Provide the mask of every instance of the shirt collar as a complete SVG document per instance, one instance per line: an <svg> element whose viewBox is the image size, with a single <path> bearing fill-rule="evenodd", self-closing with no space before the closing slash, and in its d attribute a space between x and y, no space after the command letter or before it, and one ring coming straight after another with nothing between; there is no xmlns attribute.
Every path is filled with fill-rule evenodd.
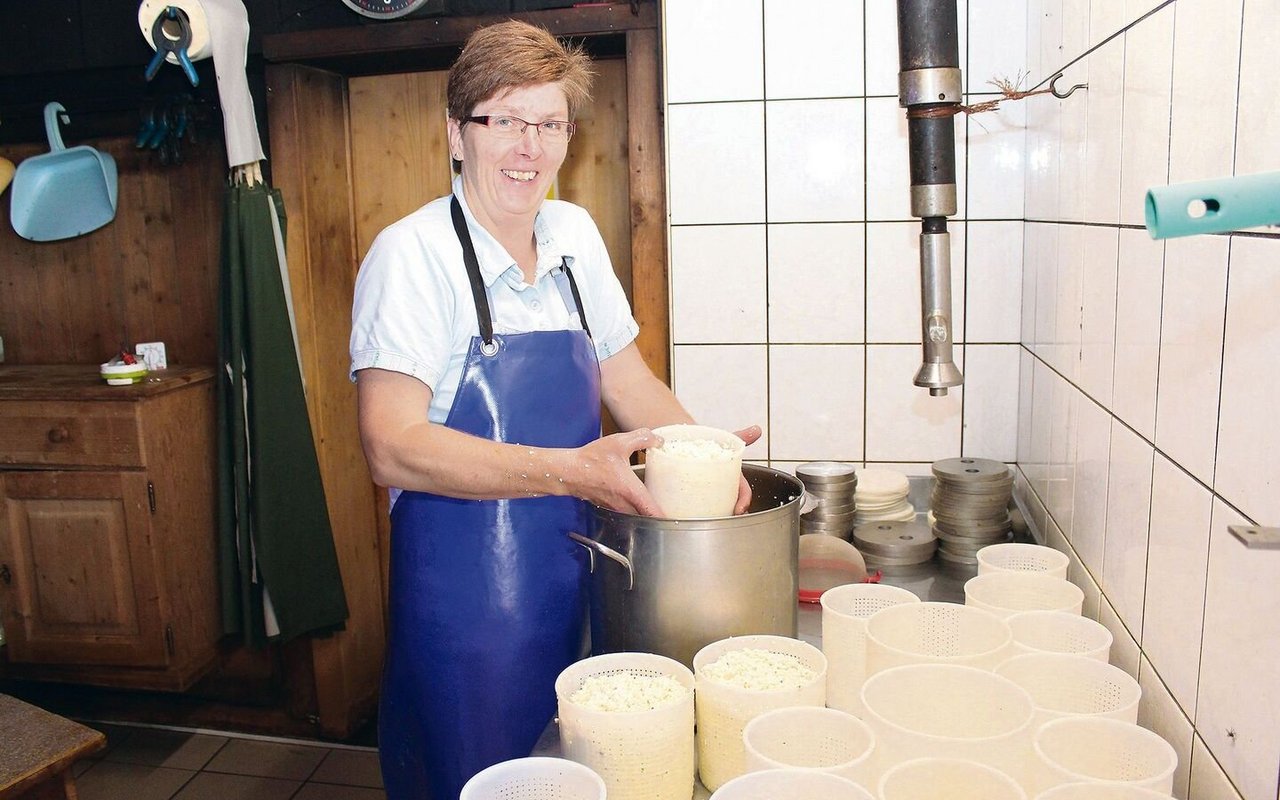
<svg viewBox="0 0 1280 800"><path fill-rule="evenodd" d="M481 225L475 219L464 195L461 176L455 176L452 187L454 196L458 198L472 238L483 283L488 288L502 276L513 287L518 287L524 280L518 265L505 248ZM572 262L572 254L562 249L551 230L541 208L533 221L538 259L535 275L535 282L562 263L565 256Z"/></svg>

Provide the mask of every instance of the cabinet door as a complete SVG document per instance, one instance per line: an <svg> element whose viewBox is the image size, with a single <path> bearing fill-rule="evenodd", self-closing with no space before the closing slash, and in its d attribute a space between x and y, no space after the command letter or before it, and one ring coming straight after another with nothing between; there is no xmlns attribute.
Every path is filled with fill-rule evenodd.
<svg viewBox="0 0 1280 800"><path fill-rule="evenodd" d="M11 661L28 663L166 666L168 659L154 556L151 547L151 524L146 473L139 472L47 472L0 472L0 565L0 602Z"/></svg>

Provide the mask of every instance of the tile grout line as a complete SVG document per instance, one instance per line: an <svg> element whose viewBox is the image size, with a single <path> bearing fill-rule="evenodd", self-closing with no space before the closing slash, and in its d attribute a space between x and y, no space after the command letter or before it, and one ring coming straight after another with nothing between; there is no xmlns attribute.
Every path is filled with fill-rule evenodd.
<svg viewBox="0 0 1280 800"><path fill-rule="evenodd" d="M862 262L862 351L862 393L861 438L858 458L865 466L867 454L869 387L868 312L869 308L870 268L869 240L870 236L869 201L870 146L868 141L869 125L869 106L864 98L862 119L863 179ZM867 93L867 70L868 66L867 51L868 30L867 11L865 2L862 9L862 72L863 94Z"/></svg>
<svg viewBox="0 0 1280 800"><path fill-rule="evenodd" d="M1234 241L1228 237L1226 253L1226 273L1224 283L1224 295L1222 339L1219 355L1219 370L1217 398L1217 410L1213 454L1212 483L1216 488L1221 434L1223 395L1225 384L1226 351L1230 303L1230 283L1232 256ZM1204 545L1206 574L1204 595L1201 600L1200 651L1196 666L1195 712L1191 717L1193 731L1198 732L1200 687L1203 676L1204 652L1204 637L1209 594L1208 585L1211 566L1212 547L1214 534L1214 502L1217 498L1216 491L1211 498L1208 534ZM1238 40L1236 89L1234 98L1235 114L1232 143L1232 173L1235 174L1239 143L1239 104L1242 75L1245 18L1244 14L1245 0L1240 0L1240 34ZM1206 742L1206 750L1212 752ZM1190 790L1190 776L1187 784Z"/></svg>
<svg viewBox="0 0 1280 800"><path fill-rule="evenodd" d="M764 249L765 283L764 352L765 417L764 421L765 453L766 459L772 460L774 441L772 421L773 410L772 373L773 349L772 334L769 323L770 304L769 275L770 255L769 174L768 148L770 111L767 73L768 67L768 56L765 3L761 2L761 80L762 146L763 170L762 174L763 190L763 219Z"/></svg>
<svg viewBox="0 0 1280 800"><path fill-rule="evenodd" d="M361 745L277 736L204 728L124 721L88 719L80 719L81 723L109 725L125 728L167 731L254 741L358 752L377 752L377 747Z"/></svg>
<svg viewBox="0 0 1280 800"><path fill-rule="evenodd" d="M1156 362L1156 378L1154 390L1154 405L1152 423L1152 450L1199 483L1203 484L1177 461L1159 449L1156 443L1159 431L1160 377L1163 358L1166 288L1168 276L1168 242L1161 242L1161 279L1160 328L1157 337ZM1167 148L1164 180L1167 184L1172 168L1173 148L1173 104L1177 18L1177 5L1173 7L1169 44L1168 108L1169 115L1166 133ZM1148 510L1148 543L1144 565L1143 616L1142 636L1139 640L1140 655L1145 658L1147 654L1142 644L1148 619L1147 608L1147 597L1149 585L1151 549L1151 525L1154 513L1155 483L1155 459L1153 454L1152 473L1150 492L1152 498ZM1127 51L1129 34L1125 33L1125 38Z"/></svg>
<svg viewBox="0 0 1280 800"><path fill-rule="evenodd" d="M1112 410L1101 403L1084 389L1069 379L1051 364L1033 351L1023 345L1030 355L1063 381L1070 388L1074 389L1083 397L1106 411L1114 421L1118 422L1157 454L1161 456L1195 483L1252 525L1257 524L1231 501L1188 470L1185 466L1159 447Z"/></svg>

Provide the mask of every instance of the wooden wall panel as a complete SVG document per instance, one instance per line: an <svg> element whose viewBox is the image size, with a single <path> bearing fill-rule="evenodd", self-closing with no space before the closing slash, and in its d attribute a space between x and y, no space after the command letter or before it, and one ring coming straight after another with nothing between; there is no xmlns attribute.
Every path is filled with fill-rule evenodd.
<svg viewBox="0 0 1280 800"><path fill-rule="evenodd" d="M350 79L350 104L353 172L352 187L356 217L357 260L362 260L373 240L383 228L432 200L450 192L450 171L446 124L446 72L436 71Z"/></svg>
<svg viewBox="0 0 1280 800"><path fill-rule="evenodd" d="M361 260L378 233L386 226L450 191L449 153L446 132L446 71L352 78L349 82L357 256ZM626 62L619 60L596 61L597 76L593 102L579 113L577 130L558 180L559 197L588 208L600 229L620 280L629 293L631 284L630 200L627 173L627 97Z"/></svg>
<svg viewBox="0 0 1280 800"><path fill-rule="evenodd" d="M632 299L634 313L639 326L638 347L647 364L660 379L670 384L670 339L665 166L663 154L662 101L660 77L661 67L658 31L652 29L629 31L627 35L627 60L629 175L632 266L634 277Z"/></svg>
<svg viewBox="0 0 1280 800"><path fill-rule="evenodd" d="M627 293L631 298L632 276L631 259L630 200L628 182L626 61L616 59L595 61L597 74L593 92L593 101L581 110L577 119L577 128L558 179L559 197L584 207L590 212L603 237L615 270Z"/></svg>
<svg viewBox="0 0 1280 800"><path fill-rule="evenodd" d="M356 268L347 88L344 77L303 67L273 65L267 70L274 184L282 191L289 217L287 240L290 279L307 392L307 399L350 616L345 631L311 642L311 665L321 732L343 738L373 712L380 677L385 636L381 555L371 481L359 442L355 388L348 378L350 314Z"/></svg>
<svg viewBox="0 0 1280 800"><path fill-rule="evenodd" d="M12 190L0 197L0 334L4 339L6 364L99 363L113 355L122 343L132 345L142 341L165 341L170 364L212 364L216 359L216 316L219 236L226 160L219 139L204 139L197 145L185 144L183 165L161 166L154 151L135 149L132 137L87 142L115 157L119 174L117 215L113 222L84 236L56 242L34 243L20 238L8 223ZM16 162L47 150L47 146L17 145L0 148L0 154Z"/></svg>

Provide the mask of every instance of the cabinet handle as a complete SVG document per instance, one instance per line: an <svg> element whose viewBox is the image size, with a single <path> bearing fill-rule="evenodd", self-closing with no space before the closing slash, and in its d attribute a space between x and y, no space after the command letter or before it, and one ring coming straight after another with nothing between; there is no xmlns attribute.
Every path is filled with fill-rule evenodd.
<svg viewBox="0 0 1280 800"><path fill-rule="evenodd" d="M6 585L11 585L12 576L10 570L7 564L0 564L0 580Z"/></svg>
<svg viewBox="0 0 1280 800"><path fill-rule="evenodd" d="M47 434L48 441L55 444L68 441L71 437L70 433L65 426L59 426L49 430Z"/></svg>

